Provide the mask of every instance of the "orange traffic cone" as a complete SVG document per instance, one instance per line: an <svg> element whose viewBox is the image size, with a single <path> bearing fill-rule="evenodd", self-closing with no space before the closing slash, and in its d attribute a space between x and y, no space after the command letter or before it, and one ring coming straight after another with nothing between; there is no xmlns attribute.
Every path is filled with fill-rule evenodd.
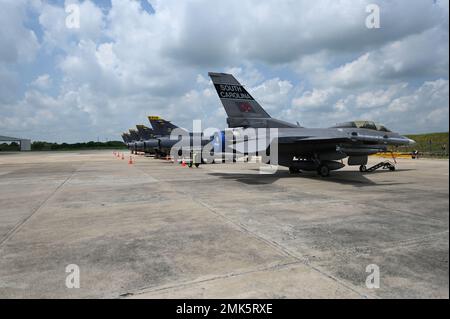
<svg viewBox="0 0 450 319"><path fill-rule="evenodd" d="M133 159L131 155L129 158L128 164L131 164L129 165L133 164Z"/></svg>
<svg viewBox="0 0 450 319"><path fill-rule="evenodd" d="M124 160L125 159L124 154L122 152L121 159Z"/></svg>
<svg viewBox="0 0 450 319"><path fill-rule="evenodd" d="M184 160L182 160L182 164L181 162L182 167L186 167L186 164Z"/></svg>

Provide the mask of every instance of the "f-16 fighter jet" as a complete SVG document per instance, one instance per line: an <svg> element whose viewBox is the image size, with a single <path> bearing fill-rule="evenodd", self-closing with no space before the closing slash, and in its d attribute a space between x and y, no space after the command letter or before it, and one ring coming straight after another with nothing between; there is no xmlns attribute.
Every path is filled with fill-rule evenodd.
<svg viewBox="0 0 450 319"><path fill-rule="evenodd" d="M141 140L141 138L139 135L137 130L133 128L132 127L129 131L130 140L131 140L128 145L128 147L132 153L137 152L137 142L138 144Z"/></svg>
<svg viewBox="0 0 450 319"><path fill-rule="evenodd" d="M122 134L122 137L132 153L139 152L143 152L147 154L155 154L156 157L163 157L170 154L171 148L179 141L175 139L171 140L170 136L173 130L178 129L189 134L186 131L159 117L149 116L149 120L154 128L150 128L143 125L136 125L136 129L130 129L128 133Z"/></svg>
<svg viewBox="0 0 450 319"><path fill-rule="evenodd" d="M299 125L272 118L238 81L231 74L219 73L209 73L216 90L228 116L227 122L237 138L235 145L239 144L239 136L246 135L240 140L247 142L257 137L244 130L249 128L260 129L276 129L276 137L269 136L269 141L263 149L257 149L257 152L270 152L273 143L277 143L278 157L278 163L270 163L288 167L291 173L297 173L301 170L309 171L316 170L322 176L328 176L331 170L337 170L345 166L340 160L348 157L347 164L360 166L360 171L365 171L369 155L388 150L386 146L393 145L397 146L414 144L414 141L397 133L392 132L385 127L369 121L356 121L339 124L330 128L304 128Z"/></svg>
<svg viewBox="0 0 450 319"><path fill-rule="evenodd" d="M176 147L180 152L183 149L190 151L194 148L194 144L199 143L199 152L201 152L201 147L211 142L211 137L206 138L205 139L201 133L197 134L192 133L173 124L169 121L163 119L157 116L149 116L148 119L152 126L155 138L145 142L146 149L152 149L161 157L171 155L173 147ZM178 133L175 137L170 135L174 132ZM194 138L197 140L194 142Z"/></svg>
<svg viewBox="0 0 450 319"><path fill-rule="evenodd" d="M155 135L153 129L152 129L141 124L142 125L136 125L138 135L139 135L140 140L135 143L135 151L140 152L142 152L146 154L155 154L155 152L145 147L145 143L146 141L154 139Z"/></svg>
<svg viewBox="0 0 450 319"><path fill-rule="evenodd" d="M133 142L131 138L129 133L127 132L122 133L122 138L128 149L131 149L131 143Z"/></svg>
<svg viewBox="0 0 450 319"><path fill-rule="evenodd" d="M180 128L169 121L167 121L157 116L148 116L148 119L153 129L153 137L144 141L144 146L146 151L150 152L155 153L156 157L164 157L170 155L170 151L172 147L178 140L171 140L170 136L173 130Z"/></svg>

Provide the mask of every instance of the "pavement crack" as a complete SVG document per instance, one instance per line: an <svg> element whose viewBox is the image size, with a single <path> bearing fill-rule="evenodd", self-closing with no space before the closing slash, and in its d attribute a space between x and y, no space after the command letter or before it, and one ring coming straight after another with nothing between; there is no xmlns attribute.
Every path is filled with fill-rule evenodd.
<svg viewBox="0 0 450 319"><path fill-rule="evenodd" d="M324 276L325 276L362 297L363 298L371 298L375 299L377 297L362 293L352 286L346 283L341 280L317 267L312 265L305 257L299 256L285 247L274 241L269 240L259 235L252 231L242 224L234 221L220 213L210 206L202 201L196 199L192 197L193 200L206 208L214 214L227 221L240 229L254 238L270 246L278 251L280 251L286 256L293 258L296 262L301 263Z"/></svg>
<svg viewBox="0 0 450 319"><path fill-rule="evenodd" d="M297 261L282 263L263 267L259 267L252 269L239 272L233 272L220 275L213 276L205 279L200 279L189 281L184 282L176 284L159 286L153 287L146 287L127 292L121 293L118 297L127 297L149 293L181 288L187 287L203 283L210 282L222 279L232 278L259 272L275 270L283 269L292 266L298 265L303 263Z"/></svg>
<svg viewBox="0 0 450 319"><path fill-rule="evenodd" d="M75 174L78 171L83 167L85 163L83 163L79 168L75 170L60 184L56 187L54 191L50 193L42 203L31 212L27 217L23 219L18 223L5 235L4 235L2 239L0 239L0 250L2 250L3 249L5 244L22 228L24 224L28 221L41 210L41 208L45 206L50 199L66 184Z"/></svg>
<svg viewBox="0 0 450 319"><path fill-rule="evenodd" d="M196 198L191 194L187 194L193 201L204 207L209 211L222 219L226 221L243 232L256 239L271 247L277 251L282 253L284 256L292 258L297 263L301 263L324 276L325 276L336 282L345 288L350 290L358 295L363 298L377 298L377 297L362 293L352 286L344 282L332 275L327 273L315 266L311 265L309 261L305 258L297 255L289 250L285 247L274 241L269 240L259 235L252 231L244 225L233 220L225 216L209 205L201 200ZM145 175L150 176L147 172L139 168L136 168L140 171ZM172 188L175 185L171 184Z"/></svg>

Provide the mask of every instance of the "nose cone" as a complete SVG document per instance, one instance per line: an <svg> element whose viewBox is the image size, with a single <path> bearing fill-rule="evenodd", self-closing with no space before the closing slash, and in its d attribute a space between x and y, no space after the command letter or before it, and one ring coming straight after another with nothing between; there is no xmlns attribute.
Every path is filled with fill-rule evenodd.
<svg viewBox="0 0 450 319"><path fill-rule="evenodd" d="M416 143L416 141L412 139L408 139L410 138L406 139L408 140L408 145L415 145Z"/></svg>

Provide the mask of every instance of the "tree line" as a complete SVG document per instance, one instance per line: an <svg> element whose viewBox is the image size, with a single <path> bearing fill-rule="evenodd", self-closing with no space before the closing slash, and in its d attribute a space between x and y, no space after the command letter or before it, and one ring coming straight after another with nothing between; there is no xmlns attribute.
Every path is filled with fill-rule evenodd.
<svg viewBox="0 0 450 319"><path fill-rule="evenodd" d="M79 143L56 143L41 141L36 141L31 143L31 151L38 151L72 150L95 149L116 149L127 148L122 141L95 142L94 141ZM20 151L20 144L16 142L10 143L0 143L0 151Z"/></svg>

